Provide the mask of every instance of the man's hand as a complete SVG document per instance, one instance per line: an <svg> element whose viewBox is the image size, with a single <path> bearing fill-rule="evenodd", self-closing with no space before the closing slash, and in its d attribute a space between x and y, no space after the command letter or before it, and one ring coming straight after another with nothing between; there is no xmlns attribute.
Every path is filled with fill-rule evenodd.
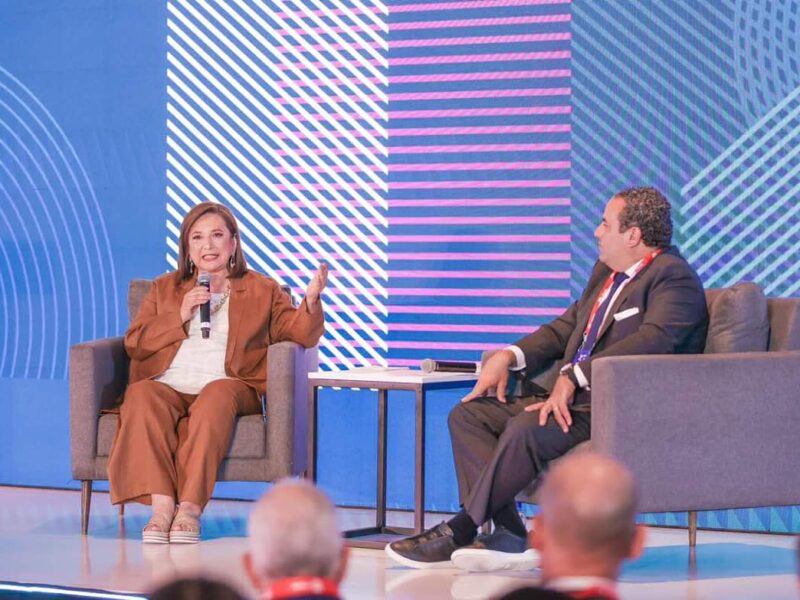
<svg viewBox="0 0 800 600"><path fill-rule="evenodd" d="M504 403L506 402L506 392L509 376L508 369L516 364L516 356L509 350L503 350L496 353L482 366L480 375L472 391L462 398L461 402L468 402L479 397L485 396L490 388L495 387L497 400Z"/></svg>
<svg viewBox="0 0 800 600"><path fill-rule="evenodd" d="M554 387L550 395L546 401L533 404L526 407L525 411L532 412L530 411L540 410L540 414L539 423L541 427L545 425L549 414L553 414L554 419L566 434L572 424L572 420L569 408L573 401L576 388L572 382L567 376L562 374L558 378Z"/></svg>
<svg viewBox="0 0 800 600"><path fill-rule="evenodd" d="M328 273L328 268L325 263L321 263L315 275L309 283L306 291L305 298L309 311L313 311L316 307L319 298L327 283Z"/></svg>

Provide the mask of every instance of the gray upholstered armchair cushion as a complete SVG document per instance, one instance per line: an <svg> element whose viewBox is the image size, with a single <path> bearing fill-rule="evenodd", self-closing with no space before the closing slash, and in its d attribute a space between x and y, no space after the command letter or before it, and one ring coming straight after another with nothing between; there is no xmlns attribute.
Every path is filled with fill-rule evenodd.
<svg viewBox="0 0 800 600"><path fill-rule="evenodd" d="M797 452L797 425L800 421L800 404L796 398L796 390L800 388L800 351L685 355L608 357L598 360L594 370L592 396L592 443L594 449L617 458L630 467L637 479L641 492L641 510L654 512L722 509L796 504L800 495L800 459Z"/></svg>
<svg viewBox="0 0 800 600"><path fill-rule="evenodd" d="M101 411L111 410L115 407L127 384L129 359L125 352L122 337L117 337L92 341L72 346L70 350L70 423L72 470L73 478L82 480L93 479L105 479L105 463L98 465L97 460L99 419Z"/></svg>
<svg viewBox="0 0 800 600"><path fill-rule="evenodd" d="M747 352L764 351L768 348L770 327L768 317L767 300L759 286L751 282L740 282L729 288L709 290L706 293L709 311L709 326L704 353Z"/></svg>

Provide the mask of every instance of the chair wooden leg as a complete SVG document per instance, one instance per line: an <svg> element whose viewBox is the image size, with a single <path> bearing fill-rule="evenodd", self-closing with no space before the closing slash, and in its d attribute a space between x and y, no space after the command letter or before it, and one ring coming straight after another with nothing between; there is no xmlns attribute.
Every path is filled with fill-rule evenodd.
<svg viewBox="0 0 800 600"><path fill-rule="evenodd" d="M89 518L91 502L91 497L93 481L91 480L81 480L81 530L83 535L87 535L88 531Z"/></svg>
<svg viewBox="0 0 800 600"><path fill-rule="evenodd" d="M689 544L690 548L694 548L696 546L697 528L697 511L688 511L688 524Z"/></svg>

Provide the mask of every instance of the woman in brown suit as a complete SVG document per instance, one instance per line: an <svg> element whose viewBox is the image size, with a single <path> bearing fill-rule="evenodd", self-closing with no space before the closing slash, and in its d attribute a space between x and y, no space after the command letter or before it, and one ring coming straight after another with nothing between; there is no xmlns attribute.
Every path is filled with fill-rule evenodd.
<svg viewBox="0 0 800 600"><path fill-rule="evenodd" d="M266 383L268 345L288 339L309 348L317 343L323 331L324 323L320 295L327 282L327 268L323 263L308 286L303 303L296 309L275 281L247 269L234 216L226 207L209 201L191 208L181 225L178 270L155 279L125 337L125 348L131 359L130 380L120 410L120 425L109 457L108 470L112 503L136 502L152 504L152 517L142 532L144 543L195 543L200 537L200 515L212 492L218 468L228 448L236 415L259 414ZM202 337L199 306L210 301L212 318L209 337ZM196 284L199 273L210 275L210 290Z"/></svg>

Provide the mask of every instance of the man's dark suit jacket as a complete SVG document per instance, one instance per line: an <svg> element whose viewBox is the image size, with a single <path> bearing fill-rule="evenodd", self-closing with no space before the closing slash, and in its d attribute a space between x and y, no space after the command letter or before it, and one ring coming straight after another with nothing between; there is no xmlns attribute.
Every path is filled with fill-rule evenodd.
<svg viewBox="0 0 800 600"><path fill-rule="evenodd" d="M708 324L708 312L702 284L697 274L673 246L658 255L653 262L626 284L613 304L601 329L592 356L578 364L591 386L592 364L595 359L607 356L648 354L701 353L704 347ZM526 360L525 376L535 376L558 361L560 366L571 360L580 346L591 310L604 284L612 272L606 265L598 261L595 265L588 283L580 299L571 305L561 316L515 343L524 353ZM589 390L578 389L574 404L579 405L591 402Z"/></svg>

